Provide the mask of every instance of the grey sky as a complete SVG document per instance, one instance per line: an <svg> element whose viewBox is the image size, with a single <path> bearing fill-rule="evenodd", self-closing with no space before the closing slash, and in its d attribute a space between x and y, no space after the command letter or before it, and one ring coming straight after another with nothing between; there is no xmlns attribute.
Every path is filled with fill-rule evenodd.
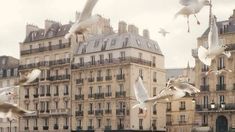
<svg viewBox="0 0 235 132"><path fill-rule="evenodd" d="M202 22L200 26L196 24L196 20L191 16L190 19L191 33L187 33L186 19L180 16L180 17L174 20L174 15L182 6L177 2L180 0L100 0L94 9L94 13L100 14L105 17L111 19L111 23L115 30L117 27L118 21L123 20L130 24L135 24L140 30L140 34L142 34L142 29L149 29L151 38L158 42L165 56L165 63L167 68L184 67L187 65L187 61L190 61L190 65L194 65L194 61L191 55L191 49L196 47L197 42L196 39L198 37L204 32L208 25L208 7L204 7L202 11L198 15L198 19ZM1 28L0 37L0 55L7 55L19 58L19 42L23 41L25 37L25 27L27 23L34 24L42 28L44 27L44 20L47 19L58 21L64 24L68 23L70 20L74 21L74 15L76 10L81 12L86 0L8 0L0 5L0 14L1 18L0 30ZM213 0L214 6L214 14L217 16L218 20L226 20L232 13L233 9L235 9L235 0ZM162 37L158 32L160 26L171 32L166 38Z"/></svg>

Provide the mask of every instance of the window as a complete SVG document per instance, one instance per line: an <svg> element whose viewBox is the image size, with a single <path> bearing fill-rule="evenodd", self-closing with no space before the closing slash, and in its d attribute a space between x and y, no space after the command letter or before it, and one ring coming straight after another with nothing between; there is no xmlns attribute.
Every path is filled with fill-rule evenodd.
<svg viewBox="0 0 235 132"><path fill-rule="evenodd" d="M166 115L166 122L167 124L171 123L171 115Z"/></svg>
<svg viewBox="0 0 235 132"><path fill-rule="evenodd" d="M111 53L108 54L108 59L109 63L111 63L113 58L113 54Z"/></svg>
<svg viewBox="0 0 235 132"><path fill-rule="evenodd" d="M91 102L89 105L89 110L92 111L93 111L93 104Z"/></svg>
<svg viewBox="0 0 235 132"><path fill-rule="evenodd" d="M153 82L157 82L157 72L153 72Z"/></svg>
<svg viewBox="0 0 235 132"><path fill-rule="evenodd" d="M91 64L94 65L95 65L95 56L91 56Z"/></svg>
<svg viewBox="0 0 235 132"><path fill-rule="evenodd" d="M45 118L44 121L44 125L47 126L48 126L48 118Z"/></svg>
<svg viewBox="0 0 235 132"><path fill-rule="evenodd" d="M2 58L2 65L6 65L6 58Z"/></svg>
<svg viewBox="0 0 235 132"><path fill-rule="evenodd" d="M119 84L119 90L120 92L124 91L124 85L123 84Z"/></svg>
<svg viewBox="0 0 235 132"><path fill-rule="evenodd" d="M139 75L143 81L143 70L141 69L139 69Z"/></svg>
<svg viewBox="0 0 235 132"><path fill-rule="evenodd" d="M224 102L224 95L219 95L219 100L220 104Z"/></svg>
<svg viewBox="0 0 235 132"><path fill-rule="evenodd" d="M69 118L65 117L65 126L68 126L68 119Z"/></svg>
<svg viewBox="0 0 235 132"><path fill-rule="evenodd" d="M180 104L180 110L185 110L185 101L181 101Z"/></svg>
<svg viewBox="0 0 235 132"><path fill-rule="evenodd" d="M86 49L87 45L84 45L82 49L82 53L86 53Z"/></svg>
<svg viewBox="0 0 235 132"><path fill-rule="evenodd" d="M50 94L50 85L46 85L46 93L49 94Z"/></svg>
<svg viewBox="0 0 235 132"><path fill-rule="evenodd" d="M79 104L78 107L78 111L82 111L82 104Z"/></svg>
<svg viewBox="0 0 235 132"><path fill-rule="evenodd" d="M185 115L180 115L180 120L181 122L185 122L186 120Z"/></svg>
<svg viewBox="0 0 235 132"><path fill-rule="evenodd" d="M139 46L141 45L141 43L139 39L136 40L136 41Z"/></svg>
<svg viewBox="0 0 235 132"><path fill-rule="evenodd" d="M171 109L171 102L167 102L167 111L170 111Z"/></svg>
<svg viewBox="0 0 235 132"><path fill-rule="evenodd" d="M34 121L34 126L37 127L38 121L36 118Z"/></svg>
<svg viewBox="0 0 235 132"><path fill-rule="evenodd" d="M142 57L142 53L139 53L139 58L141 61Z"/></svg>
<svg viewBox="0 0 235 132"><path fill-rule="evenodd" d="M51 42L48 42L48 46L49 50L52 50L52 46Z"/></svg>
<svg viewBox="0 0 235 132"><path fill-rule="evenodd" d="M106 119L107 125L107 126L111 126L111 120L110 119Z"/></svg>
<svg viewBox="0 0 235 132"><path fill-rule="evenodd" d="M155 86L153 89L153 96L156 96L157 94L157 88Z"/></svg>
<svg viewBox="0 0 235 132"><path fill-rule="evenodd" d="M119 68L118 73L118 75L123 75L123 69L121 68Z"/></svg>
<svg viewBox="0 0 235 132"><path fill-rule="evenodd" d="M116 43L116 39L113 39L111 42L111 46L114 46Z"/></svg>
<svg viewBox="0 0 235 132"><path fill-rule="evenodd" d="M99 40L96 40L94 44L94 48L95 48L99 46Z"/></svg>
<svg viewBox="0 0 235 132"><path fill-rule="evenodd" d="M11 73L11 69L7 69L7 77L10 77Z"/></svg>
<svg viewBox="0 0 235 132"><path fill-rule="evenodd" d="M152 62L154 67L156 66L156 57L154 55L152 58Z"/></svg>
<svg viewBox="0 0 235 132"><path fill-rule="evenodd" d="M68 107L68 101L65 101L64 103L65 107L63 108L67 109Z"/></svg>
<svg viewBox="0 0 235 132"><path fill-rule="evenodd" d="M89 92L92 96L93 92L93 87L89 87Z"/></svg>
<svg viewBox="0 0 235 132"><path fill-rule="evenodd" d="M78 122L78 126L80 126L81 128L82 124L82 122L79 118Z"/></svg>
<svg viewBox="0 0 235 132"><path fill-rule="evenodd" d="M111 76L111 71L112 70L108 69L106 71L106 76Z"/></svg>
<svg viewBox="0 0 235 132"><path fill-rule="evenodd" d="M97 91L99 94L102 93L102 86L98 86L98 91Z"/></svg>
<svg viewBox="0 0 235 132"><path fill-rule="evenodd" d="M129 41L129 39L130 38L126 37L123 43L123 47L126 47Z"/></svg>
<svg viewBox="0 0 235 132"><path fill-rule="evenodd" d="M120 58L121 60L125 60L125 52L123 51L121 52L120 53Z"/></svg>
<svg viewBox="0 0 235 132"><path fill-rule="evenodd" d="M111 108L110 102L107 102L107 110L110 110Z"/></svg>
<svg viewBox="0 0 235 132"><path fill-rule="evenodd" d="M110 93L111 93L111 85L107 85L107 92Z"/></svg>
<svg viewBox="0 0 235 132"><path fill-rule="evenodd" d="M55 102L55 109L58 109L58 102Z"/></svg>
<svg viewBox="0 0 235 132"><path fill-rule="evenodd" d="M139 119L139 125L141 128L143 125L143 119ZM143 129L144 128L142 128L142 129Z"/></svg>
<svg viewBox="0 0 235 132"><path fill-rule="evenodd" d="M157 44L154 44L155 49L158 50L159 49Z"/></svg>
<svg viewBox="0 0 235 132"><path fill-rule="evenodd" d="M84 57L80 58L80 66L84 66L84 58L82 58Z"/></svg>
<svg viewBox="0 0 235 132"><path fill-rule="evenodd" d="M224 57L220 57L219 60L218 66L218 70L221 69L225 68L224 59Z"/></svg>
<svg viewBox="0 0 235 132"><path fill-rule="evenodd" d="M100 70L98 70L97 75L97 77L101 77L102 75L102 71Z"/></svg>
<svg viewBox="0 0 235 132"><path fill-rule="evenodd" d="M55 87L55 95L57 95L58 97L59 93L59 86L57 84Z"/></svg>
<svg viewBox="0 0 235 132"><path fill-rule="evenodd" d="M93 122L92 119L89 119L89 126L93 126Z"/></svg>
<svg viewBox="0 0 235 132"><path fill-rule="evenodd" d="M208 96L203 96L203 106L204 108L208 108Z"/></svg>
<svg viewBox="0 0 235 132"><path fill-rule="evenodd" d="M64 86L64 91L65 95L68 95L69 93L69 88L67 84L65 85Z"/></svg>
<svg viewBox="0 0 235 132"><path fill-rule="evenodd" d="M100 64L103 64L104 62L104 55L103 54L99 56L100 58Z"/></svg>
<svg viewBox="0 0 235 132"><path fill-rule="evenodd" d="M151 48L151 45L148 41L147 44L148 48Z"/></svg>

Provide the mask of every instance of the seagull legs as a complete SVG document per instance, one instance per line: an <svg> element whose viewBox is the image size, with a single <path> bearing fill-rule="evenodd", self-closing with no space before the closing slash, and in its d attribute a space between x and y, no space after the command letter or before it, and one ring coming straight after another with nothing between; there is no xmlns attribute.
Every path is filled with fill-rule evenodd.
<svg viewBox="0 0 235 132"><path fill-rule="evenodd" d="M198 26L199 24L200 26L200 23L195 13L194 16L196 18Z"/></svg>

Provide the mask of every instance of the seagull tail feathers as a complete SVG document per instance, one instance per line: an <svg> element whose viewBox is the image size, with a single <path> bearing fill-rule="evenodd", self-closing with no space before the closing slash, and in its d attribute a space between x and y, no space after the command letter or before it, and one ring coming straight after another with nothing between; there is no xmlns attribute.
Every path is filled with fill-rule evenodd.
<svg viewBox="0 0 235 132"><path fill-rule="evenodd" d="M201 61L206 65L210 66L211 64L212 59L207 57L208 51L208 50L201 46L200 46L198 50L198 56Z"/></svg>
<svg viewBox="0 0 235 132"><path fill-rule="evenodd" d="M231 53L229 51L226 51L222 53L227 56L229 59L231 57Z"/></svg>

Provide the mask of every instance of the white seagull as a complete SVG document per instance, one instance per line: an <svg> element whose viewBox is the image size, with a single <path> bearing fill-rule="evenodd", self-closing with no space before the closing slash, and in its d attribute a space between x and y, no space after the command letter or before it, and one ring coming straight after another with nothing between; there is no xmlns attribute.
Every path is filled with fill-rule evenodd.
<svg viewBox="0 0 235 132"><path fill-rule="evenodd" d="M158 33L162 34L164 37L168 34L170 33L168 32L164 29L162 28L160 28L160 31Z"/></svg>
<svg viewBox="0 0 235 132"><path fill-rule="evenodd" d="M210 5L210 2L207 0L200 0L202 1L194 0L180 0L180 4L184 6L183 8L176 13L175 18L176 18L180 15L182 15L186 17L187 17L188 32L190 32L189 20L189 16L192 15L194 15L195 19L196 17L197 23L198 24L200 24L199 20L197 18L196 14L199 13L202 8L206 5Z"/></svg>
<svg viewBox="0 0 235 132"><path fill-rule="evenodd" d="M210 30L208 36L208 49L207 49L202 46L199 47L198 52L198 56L201 61L206 65L210 66L211 64L211 62L217 55L224 54L229 58L231 55L231 53L227 51L225 51L228 47L228 46L220 44L219 41L218 29L216 23L215 17L212 14L211 21Z"/></svg>
<svg viewBox="0 0 235 132"><path fill-rule="evenodd" d="M101 17L100 15L96 15L90 16L92 15L92 11L98 0L87 0L86 4L83 10L80 15L79 19L77 20L76 21L71 27L67 34L65 35L65 39L67 39L71 37L71 36L75 36L76 37L76 41L78 42L77 35L83 35L83 40L85 40L85 32L87 32L88 28L100 21L101 21Z"/></svg>
<svg viewBox="0 0 235 132"><path fill-rule="evenodd" d="M222 73L229 72L230 72L231 74L232 70L223 68L224 69L216 70L210 70L205 73L206 76L211 74L212 73L213 73L217 76L221 75Z"/></svg>
<svg viewBox="0 0 235 132"><path fill-rule="evenodd" d="M34 111L29 111L24 109L17 106L17 104L7 103L8 99L12 96L15 96L15 94L11 92L3 91L5 92L0 93L0 118L7 118L11 120L18 118L16 117L21 117L26 114L32 114L36 112Z"/></svg>

